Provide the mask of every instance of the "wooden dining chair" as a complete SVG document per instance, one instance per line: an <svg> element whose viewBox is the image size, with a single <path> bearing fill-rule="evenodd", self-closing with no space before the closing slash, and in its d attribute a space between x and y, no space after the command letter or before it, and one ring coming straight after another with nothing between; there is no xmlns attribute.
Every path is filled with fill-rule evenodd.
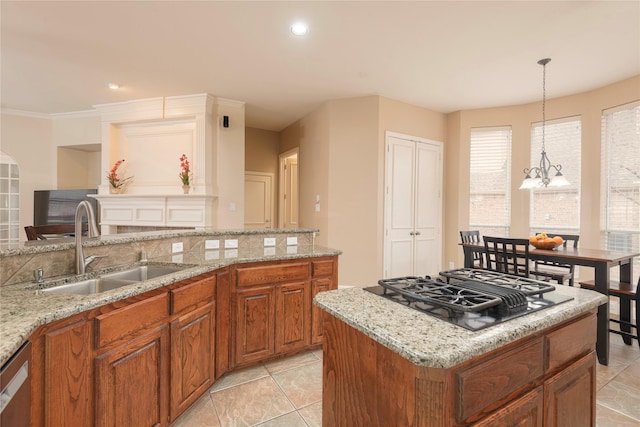
<svg viewBox="0 0 640 427"><path fill-rule="evenodd" d="M529 277L530 272L529 261L530 263L529 252L529 240L525 239L484 236L485 254L486 259L485 261L486 269L499 272L525 277Z"/></svg>
<svg viewBox="0 0 640 427"><path fill-rule="evenodd" d="M68 235L74 236L75 232L75 224L54 224L52 225L30 226L24 227L28 240L46 240L53 236L58 237ZM83 225L83 234L89 229L85 222Z"/></svg>
<svg viewBox="0 0 640 427"><path fill-rule="evenodd" d="M619 325L619 330L610 328L610 332L621 335L626 345L632 345L632 339L637 340L640 347L640 331L639 327L640 317L640 278L639 276L637 284L628 283L616 281L610 281L608 289L609 296L614 296L619 298L620 306L620 320L611 318L610 321ZM581 288L590 289L595 290L595 280L579 282ZM635 323L632 322L631 309L632 301L635 301ZM631 331L635 328L635 334Z"/></svg>
<svg viewBox="0 0 640 427"><path fill-rule="evenodd" d="M482 243L479 230L470 230L466 231L460 231L461 241L462 243L475 244L481 245ZM482 250L478 250L474 249L472 252L473 260L473 268L484 268L484 255Z"/></svg>
<svg viewBox="0 0 640 427"><path fill-rule="evenodd" d="M574 283L574 274L575 266L570 264L565 264L558 262L543 260L534 260L533 267L530 272L531 276L541 280L554 280L561 284L568 280L568 284L573 287ZM579 235L565 234L547 234L548 237L552 238L558 236L563 237L563 247L570 247L577 248L579 239Z"/></svg>

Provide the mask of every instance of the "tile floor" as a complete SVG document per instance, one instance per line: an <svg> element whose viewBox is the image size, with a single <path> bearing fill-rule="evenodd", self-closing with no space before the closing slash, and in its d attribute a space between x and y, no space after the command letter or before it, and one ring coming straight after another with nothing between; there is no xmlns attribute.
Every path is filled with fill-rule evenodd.
<svg viewBox="0 0 640 427"><path fill-rule="evenodd" d="M322 352L318 350L230 373L224 376L188 411L175 422L174 427L226 427L237 426L292 427L321 426L322 404ZM632 346L624 345L620 336L611 334L610 362L608 366L597 365L597 427L609 427L640 426L640 348L634 339Z"/></svg>

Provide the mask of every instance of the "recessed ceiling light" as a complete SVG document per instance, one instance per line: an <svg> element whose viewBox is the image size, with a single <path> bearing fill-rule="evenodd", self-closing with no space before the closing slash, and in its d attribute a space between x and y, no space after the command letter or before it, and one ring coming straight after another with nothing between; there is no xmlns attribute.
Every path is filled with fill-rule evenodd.
<svg viewBox="0 0 640 427"><path fill-rule="evenodd" d="M307 34L309 30L308 25L302 22L298 22L291 25L290 30L294 35L299 35L299 36Z"/></svg>
<svg viewBox="0 0 640 427"><path fill-rule="evenodd" d="M108 88L114 90L118 89L121 87L118 84L114 83L108 83Z"/></svg>

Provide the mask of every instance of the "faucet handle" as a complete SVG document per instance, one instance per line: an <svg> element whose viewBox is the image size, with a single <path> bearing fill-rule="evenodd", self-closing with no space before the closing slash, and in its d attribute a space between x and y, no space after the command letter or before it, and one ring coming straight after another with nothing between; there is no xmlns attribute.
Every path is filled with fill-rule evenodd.
<svg viewBox="0 0 640 427"><path fill-rule="evenodd" d="M44 281L44 272L43 268L38 268L34 270L34 276L35 280L34 281L35 283L42 284Z"/></svg>
<svg viewBox="0 0 640 427"><path fill-rule="evenodd" d="M108 257L105 255L91 255L93 256L89 256L84 259L84 265L85 269L87 267L93 262L98 259Z"/></svg>
<svg viewBox="0 0 640 427"><path fill-rule="evenodd" d="M140 261L144 262L147 261L147 256L146 249L143 247L142 246L140 253Z"/></svg>

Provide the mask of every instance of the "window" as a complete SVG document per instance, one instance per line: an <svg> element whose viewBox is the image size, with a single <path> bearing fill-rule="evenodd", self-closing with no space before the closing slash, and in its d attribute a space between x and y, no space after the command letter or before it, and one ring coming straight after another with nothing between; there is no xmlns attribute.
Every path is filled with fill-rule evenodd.
<svg viewBox="0 0 640 427"><path fill-rule="evenodd" d="M602 118L602 193L602 205L601 214L603 238L607 249L614 250L640 250L640 101L604 111ZM635 273L640 269L640 263L636 257L634 268ZM613 269L612 274L617 273L617 269Z"/></svg>
<svg viewBox="0 0 640 427"><path fill-rule="evenodd" d="M512 131L510 127L503 127L499 128L477 128L471 130L470 153L470 210L469 227L480 231L481 235L500 236L508 236L510 225L510 184Z"/></svg>
<svg viewBox="0 0 640 427"><path fill-rule="evenodd" d="M4 153L0 151L0 244L17 243L19 240L19 174L18 166L12 158Z"/></svg>
<svg viewBox="0 0 640 427"><path fill-rule="evenodd" d="M580 188L581 166L581 122L580 118L574 117L545 122L545 148L552 165L562 165L561 172L569 182L569 186L540 188L532 189L530 195L530 235L542 232L561 234L579 234L580 226ZM534 165L540 161L542 146L542 123L534 123L531 129L531 164Z"/></svg>

